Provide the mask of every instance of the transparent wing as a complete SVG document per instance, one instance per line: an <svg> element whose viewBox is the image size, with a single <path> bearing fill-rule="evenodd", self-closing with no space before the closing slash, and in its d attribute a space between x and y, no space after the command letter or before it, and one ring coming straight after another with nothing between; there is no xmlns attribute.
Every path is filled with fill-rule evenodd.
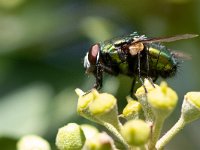
<svg viewBox="0 0 200 150"><path fill-rule="evenodd" d="M191 55L184 52L176 51L174 51L174 50L170 52L177 58L184 60L188 60L192 59L192 56Z"/></svg>
<svg viewBox="0 0 200 150"><path fill-rule="evenodd" d="M140 39L133 41L133 43L137 43L139 42L146 43L161 42L171 42L179 40L187 39L194 38L198 36L197 34L181 34L183 35L179 35L168 37L153 38L141 39L140 41Z"/></svg>

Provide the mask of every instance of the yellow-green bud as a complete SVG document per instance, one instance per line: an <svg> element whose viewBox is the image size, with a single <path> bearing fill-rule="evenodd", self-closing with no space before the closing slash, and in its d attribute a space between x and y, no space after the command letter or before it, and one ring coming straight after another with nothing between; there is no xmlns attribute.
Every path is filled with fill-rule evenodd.
<svg viewBox="0 0 200 150"><path fill-rule="evenodd" d="M96 134L96 136L95 136L91 139L87 141L84 147L84 149L89 150L113 150L114 148L114 143L112 139L112 138L105 133L98 133L100 134Z"/></svg>
<svg viewBox="0 0 200 150"><path fill-rule="evenodd" d="M149 104L151 105L153 109L155 113L157 114L154 115L164 115L165 113L166 117L169 113L170 114L175 107L177 103L178 99L178 97L175 91L168 87L166 82L161 82L160 87L154 89L147 94ZM164 114L160 114L162 111ZM156 112L155 111L159 111L157 112Z"/></svg>
<svg viewBox="0 0 200 150"><path fill-rule="evenodd" d="M56 142L56 146L57 146L59 150L81 150L85 142L85 136L81 128L78 124L74 123L69 123L69 124L59 129L58 134L57 132Z"/></svg>
<svg viewBox="0 0 200 150"><path fill-rule="evenodd" d="M94 89L90 92L86 94L82 94L85 92L79 92L82 90L76 89L76 93L79 95L78 106L77 111L78 109L79 114L86 118L105 126L110 126L110 125L114 126L117 130L120 128L120 124L118 118L117 101L115 97L110 94L106 93L98 93L98 91Z"/></svg>
<svg viewBox="0 0 200 150"><path fill-rule="evenodd" d="M89 106L89 111L91 115L92 116L96 119L100 121L99 123L105 126L104 122L105 123L108 123L112 125L113 125L118 131L120 127L120 123L118 119L117 101L115 97L110 94L106 93L102 93L100 94L99 94Z"/></svg>
<svg viewBox="0 0 200 150"><path fill-rule="evenodd" d="M132 99L131 97L127 97L128 104L126 106L123 110L123 114L122 112L123 117L127 119L128 120L135 119L139 119L139 118L143 113L141 104L137 101Z"/></svg>
<svg viewBox="0 0 200 150"><path fill-rule="evenodd" d="M147 90L147 92L149 92L159 86L155 84L154 83L154 87L152 84L149 80L145 78L144 83L144 85ZM146 94L145 91L144 87L143 86L139 87L136 91L136 95L138 98L138 96Z"/></svg>
<svg viewBox="0 0 200 150"><path fill-rule="evenodd" d="M86 140L88 140L92 138L97 134L99 133L98 129L95 127L88 124L82 124L81 127L83 131L86 138Z"/></svg>
<svg viewBox="0 0 200 150"><path fill-rule="evenodd" d="M157 141L156 146L157 149L163 149L166 144L179 132L189 123L196 120L200 118L200 92L189 92L184 96L184 100L182 106L181 112L181 116L174 126L161 138Z"/></svg>
<svg viewBox="0 0 200 150"><path fill-rule="evenodd" d="M185 95L184 100L182 107L182 116L187 123L195 120L200 118L200 92L189 92Z"/></svg>
<svg viewBox="0 0 200 150"><path fill-rule="evenodd" d="M103 114L107 112L111 109L116 106L117 101L115 97L110 94L106 93L101 93L101 94L95 89L94 89L90 92L86 94L81 90L80 89L76 89L75 91L79 97L78 104L78 112L82 111L83 110L88 108L89 109L88 111L94 115L99 115Z"/></svg>
<svg viewBox="0 0 200 150"><path fill-rule="evenodd" d="M129 144L133 146L141 146L143 145L148 141L150 133L150 129L149 125L142 120L132 120L130 121L129 121L123 126L121 131L122 135L127 142Z"/></svg>
<svg viewBox="0 0 200 150"><path fill-rule="evenodd" d="M200 108L200 92L189 92L185 95L185 99L191 102L198 108Z"/></svg>
<svg viewBox="0 0 200 150"><path fill-rule="evenodd" d="M100 93L89 107L90 112L94 115L101 115L109 111L114 107L116 106L116 102L117 102L116 98L110 94L104 93L101 94Z"/></svg>
<svg viewBox="0 0 200 150"><path fill-rule="evenodd" d="M47 141L40 137L35 135L29 135L22 137L17 144L17 150L49 150L51 149L49 143Z"/></svg>
<svg viewBox="0 0 200 150"><path fill-rule="evenodd" d="M82 110L87 109L88 105L94 100L97 95L98 97L98 93L95 89L88 93L87 94L82 91L83 90L77 89L75 91L79 97L78 102L78 108L77 106L78 112L84 111Z"/></svg>
<svg viewBox="0 0 200 150"><path fill-rule="evenodd" d="M144 112L145 120L148 122L152 123L154 119L154 115L153 114L152 109L147 100L147 93L145 93L145 90L143 86L139 87L141 88L138 88L135 95L137 96L138 100L142 106L142 108ZM153 87L152 83L147 79L145 79L144 84L145 87L148 93L155 89L156 88L160 86L157 85L155 83Z"/></svg>

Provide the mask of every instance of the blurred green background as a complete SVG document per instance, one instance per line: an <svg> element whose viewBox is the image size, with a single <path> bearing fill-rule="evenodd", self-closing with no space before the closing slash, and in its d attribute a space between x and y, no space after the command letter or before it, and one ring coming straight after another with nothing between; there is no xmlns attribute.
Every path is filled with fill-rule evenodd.
<svg viewBox="0 0 200 150"><path fill-rule="evenodd" d="M21 136L28 134L37 134L45 138L51 143L52 149L55 149L54 142L58 128L70 122L85 123L88 121L76 115L76 109L77 97L74 91L77 87L86 91L92 87L95 77L84 75L83 60L84 56L91 44L121 35L128 34L134 31L153 37L167 36L186 33L200 34L200 0L194 0L115 0L97 1L82 0L36 0L32 1L24 0L0 0L0 150L14 150L16 142ZM167 130L174 124L180 114L180 109L182 100L185 93L189 91L200 91L200 70L199 66L200 62L200 38L185 40L166 44L172 49L181 51L191 55L192 59L181 64L177 75L173 78L167 80L170 86L177 91L179 98L179 104L177 109L167 121L165 128ZM200 121L196 121L188 126L169 143L167 149L174 150L180 149L185 150L191 149L194 150L200 149ZM117 78L106 75L102 91L113 93L118 98L118 102L120 106L120 112L126 103L125 96L129 94L131 83L131 79L121 76Z"/></svg>

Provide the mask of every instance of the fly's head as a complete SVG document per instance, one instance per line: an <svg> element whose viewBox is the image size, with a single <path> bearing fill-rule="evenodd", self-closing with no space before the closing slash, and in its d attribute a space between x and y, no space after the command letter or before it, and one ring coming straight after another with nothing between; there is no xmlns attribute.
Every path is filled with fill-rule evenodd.
<svg viewBox="0 0 200 150"><path fill-rule="evenodd" d="M84 58L84 68L86 69L86 73L88 74L90 73L94 73L95 69L96 71L96 66L99 60L100 49L100 45L98 44L96 44L92 46L88 52L87 52L85 57Z"/></svg>

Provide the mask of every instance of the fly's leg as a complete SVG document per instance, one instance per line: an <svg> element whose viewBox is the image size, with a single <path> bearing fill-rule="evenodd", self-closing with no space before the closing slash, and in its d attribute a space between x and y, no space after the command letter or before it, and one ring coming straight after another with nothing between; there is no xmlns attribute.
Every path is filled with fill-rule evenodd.
<svg viewBox="0 0 200 150"><path fill-rule="evenodd" d="M146 60L147 74L147 79L149 76L149 48L147 46L146 55Z"/></svg>
<svg viewBox="0 0 200 150"><path fill-rule="evenodd" d="M135 93L133 93L136 81L136 77L134 77L132 83L130 92L130 96L134 99L137 99L135 95Z"/></svg>
<svg viewBox="0 0 200 150"><path fill-rule="evenodd" d="M147 74L147 78L153 87L155 88L155 86L151 78L150 76L149 78L149 48L147 46L146 56L146 60Z"/></svg>
<svg viewBox="0 0 200 150"><path fill-rule="evenodd" d="M114 70L113 69L102 64L99 64L103 71L104 71L112 75L117 76L119 73Z"/></svg>
<svg viewBox="0 0 200 150"><path fill-rule="evenodd" d="M132 95L135 85L136 81L136 77L134 77L132 83L131 88L131 92L130 90L131 95Z"/></svg>
<svg viewBox="0 0 200 150"><path fill-rule="evenodd" d="M95 73L94 74L94 75L96 79L96 81L94 85L93 84L93 89L100 90L102 87L103 75L103 71L99 63L98 63L96 67L97 68ZM88 94L92 91L92 89L88 91L82 96L84 96Z"/></svg>
<svg viewBox="0 0 200 150"><path fill-rule="evenodd" d="M145 93L147 93L147 90L141 77L140 63L140 52L138 52L138 69L137 67L138 71L138 75L139 79L142 84L143 88L144 86Z"/></svg>
<svg viewBox="0 0 200 150"><path fill-rule="evenodd" d="M102 88L103 76L103 71L107 71L106 72L111 74L114 75L118 75L118 72L115 71L111 68L104 65L99 62L98 64L97 62L96 69L96 73L94 75L96 79L96 81L93 87L94 88L98 90L100 90Z"/></svg>
<svg viewBox="0 0 200 150"><path fill-rule="evenodd" d="M95 75L96 81L93 87L94 88L98 90L100 90L102 86L103 76L103 70L99 62L96 67L97 68L96 71Z"/></svg>
<svg viewBox="0 0 200 150"><path fill-rule="evenodd" d="M127 56L126 55L123 51L122 52L120 46L118 49L117 47L117 52L119 57L122 61L122 62L126 61Z"/></svg>
<svg viewBox="0 0 200 150"><path fill-rule="evenodd" d="M99 90L100 90L102 86L103 74L103 70L99 62L96 66L96 73L95 71L94 75L96 79L96 81L94 85L93 86L94 89ZM82 96L86 95L92 91L92 89L88 91Z"/></svg>
<svg viewBox="0 0 200 150"><path fill-rule="evenodd" d="M148 80L155 89L154 81L154 79L153 81L151 77L147 77Z"/></svg>

